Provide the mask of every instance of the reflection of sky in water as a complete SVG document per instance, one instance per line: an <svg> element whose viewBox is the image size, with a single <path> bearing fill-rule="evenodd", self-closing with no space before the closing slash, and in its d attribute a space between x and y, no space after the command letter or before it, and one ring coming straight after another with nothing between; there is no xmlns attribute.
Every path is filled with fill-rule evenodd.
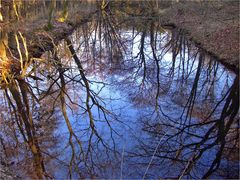
<svg viewBox="0 0 240 180"><path fill-rule="evenodd" d="M173 68L173 49L169 47L169 42L172 32L156 33L156 56L159 60L159 82L158 82L156 61L152 52L150 35L147 33L144 41L143 54L140 54L142 33L122 30L119 36L123 42L122 51L123 57L119 55L120 51L114 43L110 46L105 36L95 38L94 32L90 33L87 45L81 33L81 29L71 36L78 56L81 61L86 76L89 81L91 92L95 94L97 102L106 109L106 117L109 123L106 122L104 114L90 101L91 108L94 119L95 127L99 135L109 148L108 151L94 134L91 141L92 149L92 158L96 166L102 166L98 169L94 169L99 177L110 178L142 178L147 168L155 149L159 145L159 150L170 150L182 146L178 136L166 142L167 136L176 133L178 129L183 127L185 123L198 123L203 121L206 116L225 95L233 83L235 75L219 64L211 61L207 55L203 62L197 84L195 100L191 117L186 115L189 100L196 78L199 62L199 53L193 58L198 51L196 47L192 46L181 55L177 54ZM67 91L66 97L67 113L75 133L82 143L84 152L86 153L91 135L89 116L86 112L86 90L74 60L64 56L66 51L61 51L62 61L66 68L65 77ZM58 169L55 173L56 178L67 177L68 166L71 156L71 148L68 141L69 135L67 126L62 115L60 103L56 101L54 115L60 121L57 130L53 133L61 141L52 149L47 152L59 152L56 162ZM146 177L152 178L167 177L167 175L177 176L181 170L182 166L160 158L153 158L152 164L149 168ZM33 93L42 97L51 84L58 75L56 67L52 67L51 61L47 58L46 67L42 64L39 69L43 69L41 77L45 81L38 81L40 96L37 88L33 88ZM213 160L217 151L215 147L203 154L195 173L197 177L201 177L202 172L208 167ZM189 132L198 136L182 135L181 140L185 143L197 142L208 130L208 126L189 128ZM50 91L56 92L47 96L48 98L42 100L40 105L35 105L38 109L42 107L49 108L59 92L59 79ZM222 102L216 109L211 118L219 118L224 102ZM82 162L78 165L84 175L89 176L85 166ZM190 158L192 149L184 149L185 158ZM6 110L3 94L1 92L1 106ZM76 159L80 151L78 146L75 146ZM35 80L28 78L28 83L35 85ZM48 74L55 74L52 80L48 79ZM144 54L145 59L145 68L141 58ZM7 117L7 112L2 112L2 117ZM215 139L209 139L206 143L212 143ZM91 164L90 156L88 156L87 163ZM34 118L39 113L33 112ZM65 49L62 42L60 48ZM155 97L159 89L159 96ZM72 177L78 178L77 174ZM74 138L73 143L77 144ZM222 161L227 165L227 161Z"/></svg>
<svg viewBox="0 0 240 180"><path fill-rule="evenodd" d="M142 130L142 123L147 120L152 121L157 117L155 112L154 101L156 90L156 74L150 75L151 81L145 83L145 88L148 92L139 99L144 98L142 103L145 105L140 106L134 101L138 95L137 93L141 91L140 85L142 81L142 76L136 73L139 72L137 64L141 36L138 35L134 37L133 46L127 46L127 52L124 56L121 66L110 73L108 73L110 67L103 68L101 71L92 69L95 72L91 73L87 72L89 63L82 63L86 69L87 78L91 81L90 89L98 94L103 100L103 104L105 108L115 114L107 116L113 130L112 132L103 117L103 113L99 113L98 108L94 107L91 109L95 118L95 125L99 134L108 144L113 149L113 142L111 138L111 133L116 144L115 148L119 153L118 160L111 156L112 160L118 162L117 169L113 170L108 169L108 173L104 176L111 178L120 176L120 169L119 159L124 151L124 156L123 169L124 177L142 177L150 158L136 158L134 163L146 161L144 166L137 166L131 165L132 161L127 157L128 152L133 152L137 149L138 141L149 141L150 136ZM161 92L158 101L163 111L168 117L161 116L157 121L167 122L169 118L179 121L183 111L184 106L191 91L198 65L198 58L194 62L190 60L192 68L188 75L184 74L186 81L181 84L183 70L181 64L179 54L176 58L175 71L172 79L168 75L172 61L172 52L166 52L162 58L160 65L160 89L166 90ZM219 65L214 81L213 90L214 97L213 104L220 100L226 92L226 84L228 83L229 88L233 81L233 75L226 70L223 66ZM75 131L80 136L82 141L87 143L90 135L86 130L89 126L89 121L87 116L82 111L74 110L75 111L68 110L68 114ZM206 89L205 82L207 74L207 62L204 62L198 84L196 103L196 107L200 109L204 107L206 102L204 98L206 95ZM86 95L83 88L76 84L74 88L70 86L68 92L71 97L76 96L76 99L81 98L83 102ZM146 58L146 62L149 67L154 66L149 37L146 37L144 50ZM213 149L204 155L201 162L203 164L209 164L216 150ZM156 176L164 174L165 171L169 173L169 169L166 165L160 173L158 169L150 168L149 173L155 174ZM57 131L63 136L68 137L68 131L64 122ZM96 154L100 153L101 158L94 159L100 163L105 160L104 147L100 146L99 150ZM162 40L158 47L163 47L167 42L168 32L160 36ZM85 50L80 48L78 54L79 57L93 57L92 53L86 56ZM126 39L133 36L130 31L124 32L123 30L121 36ZM199 116L192 114L192 123L199 122ZM208 129L204 129L195 130L199 135L204 134ZM193 137L186 141L192 142L198 139ZM67 157L69 149L67 149L62 154ZM73 69L73 74L78 74L78 69ZM81 37L75 45L75 49L81 41ZM111 63L106 60L102 59L103 64ZM185 51L185 58L188 58L188 51ZM94 43L98 47L99 39ZM161 50L157 52L157 56L161 55ZM201 173L201 167L195 174ZM165 133L171 132L171 128ZM131 39L128 44L132 44ZM136 97L130 98L134 94ZM172 123L176 126L182 126L176 124ZM155 147L156 143L151 145ZM175 174L173 169L172 175ZM97 64L95 68L99 68Z"/></svg>
<svg viewBox="0 0 240 180"><path fill-rule="evenodd" d="M84 70L85 74L89 81L91 92L95 94L96 99L106 110L107 123L104 115L90 99L91 110L93 114L95 128L105 144L101 143L95 134L89 143L91 132L89 116L86 112L86 90L77 65L72 58L65 42L59 44L58 55L65 69L64 75L67 91L65 95L67 111L73 129L83 146L83 150L86 156L90 142L92 154L88 156L85 165L80 154L80 150L75 138L72 138L75 149L75 160L79 162L78 167L86 178L123 179L144 178L156 179L177 177L183 170L188 162L177 162L176 158L189 161L193 155L193 146L180 151L181 146L191 143L199 142L212 125L200 125L187 129L181 134L172 138L170 136L179 133L186 124L201 124L219 102L219 105L209 119L216 120L220 117L226 99L221 101L232 85L236 75L206 55L201 67L199 79L196 75L198 71L200 50L186 40L180 32L165 30L160 27L157 19L135 17L125 20L118 11L114 17L107 12L101 11L88 23L81 25L70 37ZM23 79L30 85L27 92L36 129L36 133L40 140L40 147L46 162L46 171L55 174L55 179L64 179L69 177L68 168L72 153L69 141L69 132L61 110L61 105L59 96L61 84L59 77L58 64L47 52L44 61L37 61L27 70L27 74L36 69L36 73L31 74L44 79L37 81L29 77ZM21 173L23 168L33 170L33 157L17 127L14 112L2 90L0 94L0 138L4 139L8 148L15 148L16 152L8 157L7 161L15 163L11 166ZM20 19L30 23L47 19L52 5L51 1L44 1L39 3L37 8L23 4L24 11ZM200 179L213 162L220 145L218 141L215 146L204 152L192 172L193 177ZM72 20L80 18L85 21L84 14L97 8L85 2L72 1L68 6L68 18ZM235 170L239 162L239 156L233 161L225 155L221 160L221 166L229 166L227 170ZM52 19L56 19L62 14L64 1L53 1L56 6ZM215 128L214 131L203 145L197 149L204 148L215 141L219 129ZM93 165L96 176L91 177L86 165L90 166ZM2 145L0 140L0 163L2 163ZM32 92L40 99L39 104L32 96ZM13 45L11 37L14 33L9 33L9 44ZM236 124L231 125L239 129L239 119ZM224 178L217 174L210 178ZM174 63L173 52L178 52ZM74 173L73 178L79 179L78 175ZM188 114L188 110L192 108L192 113ZM31 178L29 174L25 174L26 178ZM196 91L194 89L195 82L197 82ZM151 48L155 49L155 57ZM49 157L44 152L48 153L53 157ZM18 138L14 137L16 130ZM224 124L229 121L225 118ZM44 126L54 127L48 129ZM14 141L19 140L19 145ZM7 87L9 96L11 94ZM13 104L15 100L11 97ZM156 75L159 70L159 77ZM25 99L21 97L21 102Z"/></svg>
<svg viewBox="0 0 240 180"><path fill-rule="evenodd" d="M179 147L180 143L177 138L166 143L166 135L173 134L184 125L180 122L185 121L186 110L184 110L194 84L199 62L199 56L194 60L193 55L197 52L197 48L192 46L184 52L184 66L180 54L177 55L174 68L172 70L173 58L172 48L167 48L172 32L156 33L156 55L159 59L159 84L157 80L157 69L151 47L150 34L146 34L143 51L146 65L146 76L143 84L144 69L140 54L142 33L122 30L119 36L123 42L122 50L123 58L119 54L116 41L109 49L109 43L103 35L101 39L92 32L88 38L89 49L79 29L71 37L74 42L74 48L78 49L77 54L81 61L90 84L91 91L95 93L98 101L109 113L105 113L109 124L107 124L104 115L97 106L92 106L95 127L99 135L111 150L115 149L117 153L106 149L98 140L96 136L92 137L93 155L93 161L98 165L102 165L101 169L96 170L99 177L110 178L142 178L154 151L159 142L159 149ZM196 97L191 118L191 123L200 123L204 118L224 96L233 83L235 75L218 63L210 72L208 68L214 65L207 55L202 66L197 86ZM91 133L89 118L85 110L86 92L78 70L74 61L64 57L62 61L68 69L65 73L67 95L65 95L68 115L75 133L83 144L83 148L86 153ZM59 152L58 159L69 163L71 156L71 149L68 143L69 133L60 109L60 105L56 103L55 113L60 122L54 135L58 136L60 141L56 148ZM148 170L148 178L157 178L171 174L171 176L177 175L182 167L172 163L154 158L153 163ZM213 148L205 153L199 162L199 168L195 172L196 176L200 176L206 166L210 164L217 150ZM59 169L55 174L57 178L67 177L67 168L62 162L58 162ZM208 130L208 126L190 129L189 132L200 136L205 134ZM49 79L42 77L45 81L39 81L40 90L45 93L50 84ZM199 141L200 137L183 134L184 143ZM6 117L6 103L1 92L2 117ZM220 116L223 103L221 103L211 118L216 118ZM47 77L47 73L57 71L50 68L42 73ZM188 157L191 149L185 149L183 153ZM135 154L145 151L151 153L139 156ZM80 163L79 168L85 172L84 164ZM68 97L75 103L83 107L79 107L71 103ZM52 88L57 90L53 97L58 93L59 86ZM159 85L159 97L156 97L158 85ZM150 128L158 132L148 132ZM32 78L28 83L35 84ZM187 66L187 59L189 59L189 66ZM76 155L80 150L76 148ZM37 94L36 88L32 91ZM162 124L169 125L168 127L160 125ZM159 108L155 107L158 102ZM210 139L208 143L214 141ZM113 56L109 57L112 52Z"/></svg>

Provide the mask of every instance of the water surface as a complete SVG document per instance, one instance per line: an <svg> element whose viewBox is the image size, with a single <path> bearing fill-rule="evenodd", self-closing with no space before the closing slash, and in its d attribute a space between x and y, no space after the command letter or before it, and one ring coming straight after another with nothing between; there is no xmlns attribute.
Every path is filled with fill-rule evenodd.
<svg viewBox="0 0 240 180"><path fill-rule="evenodd" d="M37 79L29 76L17 81L17 86L25 85L26 89L20 89L23 97L26 92L29 105L24 107L32 118L35 126L34 131L38 140L47 176L57 178L102 178L141 179L148 178L152 179L167 178L192 178L197 179L205 177L218 178L238 178L238 111L239 103L238 76L222 65L214 58L188 40L182 31L175 29L167 29L161 26L158 18L146 18L142 17L126 18L104 11L97 14L93 19L76 29L74 33L61 42L53 51L43 54L41 60L29 66L28 72L34 67L34 75ZM1 140L6 143L9 153L5 158L13 162L9 167L16 168L20 177L34 177L33 156L25 145L23 133L19 131L17 123L21 123L21 114L16 113L16 100L9 89L1 90Z"/></svg>

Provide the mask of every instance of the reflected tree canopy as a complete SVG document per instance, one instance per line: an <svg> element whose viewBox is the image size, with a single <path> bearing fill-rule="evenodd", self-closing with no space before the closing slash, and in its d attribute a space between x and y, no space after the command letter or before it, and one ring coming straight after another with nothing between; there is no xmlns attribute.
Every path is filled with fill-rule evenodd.
<svg viewBox="0 0 240 180"><path fill-rule="evenodd" d="M140 178L144 179L161 178L238 178L239 150L239 76L221 64L214 58L188 40L183 31L176 28L169 28L161 26L159 19L142 16L129 18L129 12L144 13L141 6L132 10L132 2L119 2L128 4L127 8L117 10L109 7L110 1L100 1L92 4L100 9L94 16L76 29L73 34L61 40L58 44L54 43L39 57L30 53L29 44L25 34L20 31L10 31L6 28L1 28L0 37L0 75L1 81L0 130L0 163L5 166L14 169L19 177L44 179L61 178ZM72 16L69 10L78 6L66 1L43 1L36 3L16 1L4 2L6 8L1 12L2 20L19 22L21 18L27 18L34 13L38 19L37 12L30 12L31 7L42 3L42 7L49 7L44 13L48 18L46 26L47 30L52 29L53 18L62 23ZM156 6L155 2L148 2L147 6Z"/></svg>

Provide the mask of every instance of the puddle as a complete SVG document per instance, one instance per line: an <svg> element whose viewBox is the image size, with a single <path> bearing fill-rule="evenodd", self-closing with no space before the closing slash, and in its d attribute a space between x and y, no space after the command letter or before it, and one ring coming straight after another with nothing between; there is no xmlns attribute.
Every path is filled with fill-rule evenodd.
<svg viewBox="0 0 240 180"><path fill-rule="evenodd" d="M168 178L192 178L196 179L208 177L215 178L238 178L238 112L239 103L238 76L222 65L186 39L181 31L163 29L158 21L139 17L137 21L123 21L115 16L99 13L96 18L78 28L67 40L63 40L54 51L45 53L40 61L30 66L28 73L34 66L34 78L30 76L17 80L17 85L1 91L1 140L4 150L9 153L3 156L10 162L14 162L9 167L15 168L20 177L34 177L34 157L27 147L24 138L28 138L28 128L32 136L38 138L38 148L42 156L46 177L63 178L145 179ZM24 118L33 120L34 126L24 124ZM15 90L20 93L14 96ZM18 95L21 103L17 102Z"/></svg>

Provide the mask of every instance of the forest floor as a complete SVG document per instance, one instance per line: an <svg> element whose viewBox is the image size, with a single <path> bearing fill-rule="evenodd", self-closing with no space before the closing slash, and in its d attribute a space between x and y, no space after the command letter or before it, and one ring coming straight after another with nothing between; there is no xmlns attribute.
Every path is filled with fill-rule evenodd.
<svg viewBox="0 0 240 180"><path fill-rule="evenodd" d="M163 24L169 25L173 25L178 28L184 30L189 39L193 41L200 47L219 59L222 63L229 66L236 71L240 70L239 69L239 1L216 1L205 3L197 2L193 2L189 1L184 3L176 3L171 6L163 11L160 10L158 13L162 19Z"/></svg>
<svg viewBox="0 0 240 180"><path fill-rule="evenodd" d="M237 72L239 68L239 1L229 0L231 1L210 1L206 2L182 1L173 4L162 10L160 4L158 8L154 8L157 13L153 13L161 19L163 25L173 25L178 28L184 30L186 36L195 43L195 44L219 59L221 62ZM34 26L34 31L31 25L23 24L21 31L27 38L31 40L29 44L30 53L37 57L39 57L43 52L52 48L52 41L56 42L72 32L75 28L75 26L86 22L89 17L90 16L78 18L75 17L75 21L70 23L65 23L53 22L53 29L46 31L41 24L46 24L46 22L42 23L38 21ZM91 16L94 12L90 12L86 14ZM77 13L81 15L86 13Z"/></svg>
<svg viewBox="0 0 240 180"><path fill-rule="evenodd" d="M17 32L21 32L26 39L27 41L28 52L30 56L31 57L38 58L45 52L53 49L61 40L65 38L72 33L76 28L89 21L90 17L91 19L97 10L93 9L92 10L86 13L81 13L83 12L79 10L77 14L81 14L82 15L75 15L75 17L68 20L64 22L60 22L55 18L52 19L51 24L51 28L48 27L48 20L46 19L42 19L35 21L30 21L28 22L23 20L21 21L10 24L6 29L6 31ZM11 49L12 53L17 57L19 56L17 48L16 43L10 43L8 44ZM22 45L21 43L21 48L23 48Z"/></svg>

